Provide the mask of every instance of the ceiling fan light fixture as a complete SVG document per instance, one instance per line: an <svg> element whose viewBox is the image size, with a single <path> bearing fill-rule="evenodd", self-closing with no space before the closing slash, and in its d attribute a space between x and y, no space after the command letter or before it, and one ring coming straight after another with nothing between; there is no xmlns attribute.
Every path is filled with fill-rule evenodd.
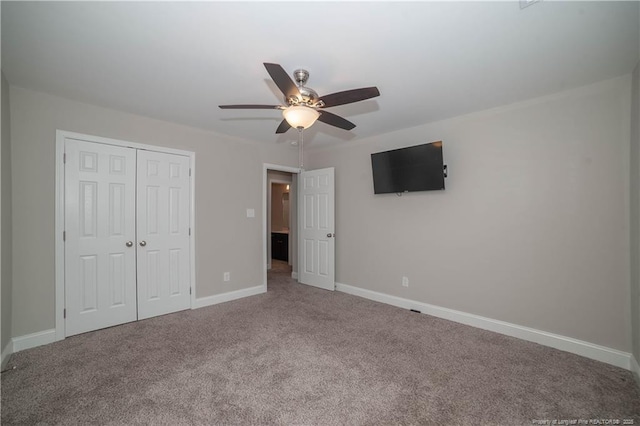
<svg viewBox="0 0 640 426"><path fill-rule="evenodd" d="M218 105L222 109L275 109L282 110L284 119L280 123L276 130L276 134L286 133L291 127L301 130L306 129L313 125L322 115L321 121L325 124L346 130L352 130L357 125L337 115L325 110L325 108L354 103L380 96L379 90L375 87L368 87L337 92L319 97L316 91L304 85L310 75L306 70L298 69L294 73L295 82L289 77L284 69L278 64L272 63L263 63L266 69L275 84L284 96L284 105L241 104L237 105ZM542 1L540 0L525 0L529 1Z"/></svg>
<svg viewBox="0 0 640 426"><path fill-rule="evenodd" d="M320 115L318 111L312 108L305 106L291 106L283 110L283 116L286 121L294 128L301 128L306 129L313 125Z"/></svg>

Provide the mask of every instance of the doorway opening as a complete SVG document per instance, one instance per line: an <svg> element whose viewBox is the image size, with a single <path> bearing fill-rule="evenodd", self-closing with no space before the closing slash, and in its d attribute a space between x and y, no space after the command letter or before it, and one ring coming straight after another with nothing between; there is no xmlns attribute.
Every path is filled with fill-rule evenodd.
<svg viewBox="0 0 640 426"><path fill-rule="evenodd" d="M268 268L275 263L272 259L270 210L267 203L270 198L271 184L269 180L269 171L284 172L291 174L289 201L291 207L288 240L291 244L290 255L291 273L288 277L288 282L296 282L328 290L335 291L335 171L333 167L308 171L291 167L263 164L263 171L263 272L263 291L267 292Z"/></svg>
<svg viewBox="0 0 640 426"><path fill-rule="evenodd" d="M264 164L263 187L264 192L263 203L263 235L264 271L264 286L266 291L269 274L277 272L279 276L285 275L290 278L297 279L297 241L298 237L297 220L297 180L299 169L291 167L268 164Z"/></svg>
<svg viewBox="0 0 640 426"><path fill-rule="evenodd" d="M273 178L275 172L270 172L270 196L268 200L268 204L270 231L270 243L268 250L271 254L268 260L269 264L268 269L272 269L277 265L279 271L285 267L292 271L292 244L291 240L295 233L291 229L291 211L292 207L290 202L292 185L291 174L284 175L284 172L278 172L277 180Z"/></svg>

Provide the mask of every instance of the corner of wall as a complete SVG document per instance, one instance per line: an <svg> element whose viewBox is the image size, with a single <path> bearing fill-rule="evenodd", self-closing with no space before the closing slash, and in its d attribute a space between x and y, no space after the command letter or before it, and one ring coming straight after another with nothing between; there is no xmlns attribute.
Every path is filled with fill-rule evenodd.
<svg viewBox="0 0 640 426"><path fill-rule="evenodd" d="M13 343L11 339L2 349L0 357L0 370L4 370L10 358L13 353Z"/></svg>

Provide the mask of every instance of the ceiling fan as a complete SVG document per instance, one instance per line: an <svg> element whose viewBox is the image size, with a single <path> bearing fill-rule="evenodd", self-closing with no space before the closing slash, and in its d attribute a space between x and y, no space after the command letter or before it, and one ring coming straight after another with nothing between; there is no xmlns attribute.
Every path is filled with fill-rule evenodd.
<svg viewBox="0 0 640 426"><path fill-rule="evenodd" d="M381 92L375 87L369 87L338 92L320 97L317 92L305 85L309 77L309 72L303 69L299 69L293 72L294 82L279 64L269 63L264 63L265 68L275 83L284 95L284 105L258 105L254 104L242 105L218 105L222 109L275 109L282 110L284 118L276 130L276 134L283 133L293 127L299 129L305 129L311 126L317 120L342 129L349 130L356 128L355 124L335 114L328 112L325 108L357 102L379 96Z"/></svg>

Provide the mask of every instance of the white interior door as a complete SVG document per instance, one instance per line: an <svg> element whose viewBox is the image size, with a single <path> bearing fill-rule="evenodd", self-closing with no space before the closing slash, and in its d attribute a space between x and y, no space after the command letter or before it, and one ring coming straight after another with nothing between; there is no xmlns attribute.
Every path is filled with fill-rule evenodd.
<svg viewBox="0 0 640 426"><path fill-rule="evenodd" d="M189 158L185 156L150 151L138 150L138 170L137 200L138 218L137 222L138 298L138 318L143 319L190 308L190 258L189 233L190 219L189 215L190 195Z"/></svg>
<svg viewBox="0 0 640 426"><path fill-rule="evenodd" d="M330 290L335 290L335 252L334 207L335 203L334 174L334 167L316 170L301 172L298 178L298 211L299 231L298 282Z"/></svg>
<svg viewBox="0 0 640 426"><path fill-rule="evenodd" d="M68 139L65 145L66 158L65 177L65 299L66 312L65 334L69 336L136 320L136 284L135 215L136 151L132 149Z"/></svg>

